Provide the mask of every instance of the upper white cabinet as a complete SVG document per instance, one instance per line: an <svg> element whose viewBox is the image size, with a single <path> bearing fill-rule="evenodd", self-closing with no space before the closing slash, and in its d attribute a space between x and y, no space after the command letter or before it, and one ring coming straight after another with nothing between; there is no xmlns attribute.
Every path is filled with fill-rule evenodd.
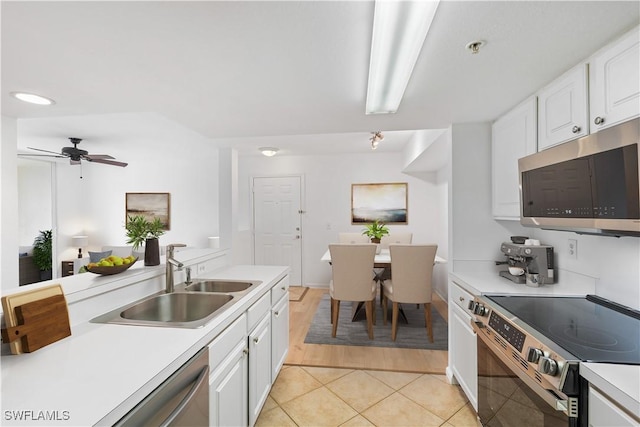
<svg viewBox="0 0 640 427"><path fill-rule="evenodd" d="M640 27L637 27L617 41L594 54L590 60L590 113L591 133L630 119L640 115Z"/></svg>
<svg viewBox="0 0 640 427"><path fill-rule="evenodd" d="M538 151L588 134L589 130L588 93L588 69L586 64L580 64L547 86L538 93Z"/></svg>
<svg viewBox="0 0 640 427"><path fill-rule="evenodd" d="M534 95L494 122L492 126L492 212L495 219L503 219L520 220L519 190L518 159L525 156L536 152L536 98Z"/></svg>

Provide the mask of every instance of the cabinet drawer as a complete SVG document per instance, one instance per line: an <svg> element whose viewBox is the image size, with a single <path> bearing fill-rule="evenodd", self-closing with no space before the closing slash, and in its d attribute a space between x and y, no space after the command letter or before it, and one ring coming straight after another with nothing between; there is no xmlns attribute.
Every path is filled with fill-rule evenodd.
<svg viewBox="0 0 640 427"><path fill-rule="evenodd" d="M264 295L247 310L247 328L250 333L258 323L262 320L266 313L270 312L271 304L271 300L270 293L268 292Z"/></svg>
<svg viewBox="0 0 640 427"><path fill-rule="evenodd" d="M209 359L210 371L213 372L228 355L234 346L240 341L244 341L247 335L247 315L243 313L243 314L213 340L209 345Z"/></svg>
<svg viewBox="0 0 640 427"><path fill-rule="evenodd" d="M272 287L271 292L271 304L273 305L279 301L288 291L289 287L289 276L287 275Z"/></svg>
<svg viewBox="0 0 640 427"><path fill-rule="evenodd" d="M454 282L450 282L449 294L450 302L453 302L460 307L466 312L468 312L468 307L469 301L473 301L475 295L473 295L462 288Z"/></svg>

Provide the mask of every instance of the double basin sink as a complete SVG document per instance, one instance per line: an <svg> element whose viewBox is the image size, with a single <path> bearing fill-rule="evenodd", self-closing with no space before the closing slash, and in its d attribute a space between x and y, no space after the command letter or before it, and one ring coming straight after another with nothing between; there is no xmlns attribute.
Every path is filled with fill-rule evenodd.
<svg viewBox="0 0 640 427"><path fill-rule="evenodd" d="M203 326L234 304L246 293L262 282L240 281L232 281L205 279L197 279L189 284L184 283L176 286L176 291L172 293L163 292L155 294L92 319L92 323L103 323L181 328L197 328Z"/></svg>

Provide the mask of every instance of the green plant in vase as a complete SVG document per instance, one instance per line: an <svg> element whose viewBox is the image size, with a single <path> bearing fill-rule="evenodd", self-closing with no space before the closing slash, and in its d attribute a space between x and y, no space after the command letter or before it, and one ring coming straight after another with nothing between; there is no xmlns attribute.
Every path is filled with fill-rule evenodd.
<svg viewBox="0 0 640 427"><path fill-rule="evenodd" d="M41 272L41 280L46 280L51 279L52 275L52 230L44 230L39 232L33 243L33 261L36 266Z"/></svg>
<svg viewBox="0 0 640 427"><path fill-rule="evenodd" d="M389 235L389 230L386 225L378 220L375 220L374 222L366 226L362 233L362 234L370 237L372 243L380 243L381 238L385 235Z"/></svg>
<svg viewBox="0 0 640 427"><path fill-rule="evenodd" d="M160 261L159 252L159 243L158 238L165 233L164 225L158 217L151 221L147 220L144 216L138 215L133 216L129 216L125 225L127 241L127 244L132 244L135 251L144 243L145 245L145 265L159 265Z"/></svg>

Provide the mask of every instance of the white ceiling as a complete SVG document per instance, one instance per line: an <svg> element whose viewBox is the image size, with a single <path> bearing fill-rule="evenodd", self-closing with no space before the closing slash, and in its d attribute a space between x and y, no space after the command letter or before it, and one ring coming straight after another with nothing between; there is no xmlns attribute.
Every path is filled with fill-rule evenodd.
<svg viewBox="0 0 640 427"><path fill-rule="evenodd" d="M258 146L273 145L290 154L367 150L370 131L382 130L387 135L378 150L399 150L410 137L408 130L444 128L455 122L491 121L602 46L640 22L640 2L634 1L442 1L399 109L395 115L364 115L374 3L367 1L270 1L79 2L1 2L2 58L2 115L20 118L53 118L37 125L38 120L26 121L22 128L32 123L42 137L51 134L84 137L83 116L126 113L156 113L199 133L215 144L235 145L243 153L255 152ZM51 108L25 104L8 96L10 91L35 92L57 100ZM93 135L127 133L129 127L91 119ZM464 46L477 38L487 42L478 55L471 55Z"/></svg>

